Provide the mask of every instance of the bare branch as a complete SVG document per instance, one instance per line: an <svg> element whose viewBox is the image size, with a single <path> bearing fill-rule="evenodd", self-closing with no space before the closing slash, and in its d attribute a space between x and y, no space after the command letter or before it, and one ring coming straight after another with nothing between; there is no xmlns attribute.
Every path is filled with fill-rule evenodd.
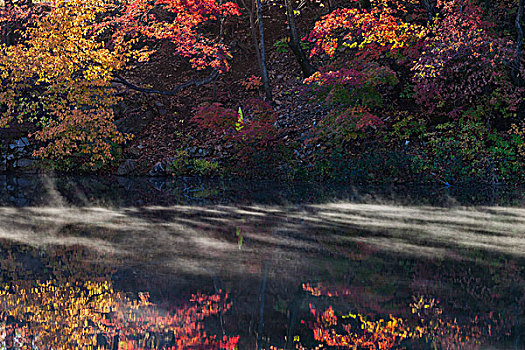
<svg viewBox="0 0 525 350"><path fill-rule="evenodd" d="M171 96L175 95L184 89L193 86L198 87L202 85L207 84L215 80L218 76L220 72L213 70L211 74L207 77L203 79L199 80L191 80L185 83L178 85L171 90L167 91L157 90L155 89L143 88L133 84L121 76L115 73L115 79L112 81L115 83L121 84L125 86L130 89L141 92L146 93L157 94L162 95Z"/></svg>

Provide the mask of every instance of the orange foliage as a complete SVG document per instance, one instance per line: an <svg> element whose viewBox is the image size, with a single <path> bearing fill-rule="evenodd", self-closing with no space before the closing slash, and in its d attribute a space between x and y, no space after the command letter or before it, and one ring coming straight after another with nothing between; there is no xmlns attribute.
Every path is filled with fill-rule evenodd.
<svg viewBox="0 0 525 350"><path fill-rule="evenodd" d="M397 318L390 316L388 320L381 319L377 321L369 321L364 315L350 313L340 318L351 321L341 324L346 334L339 334L336 329L340 321L331 307L321 313L317 312L310 304L310 309L316 320L313 324L313 328L314 339L322 344L316 348L320 348L326 346L350 349L390 349L398 345L402 340L411 336L410 330L401 318Z"/></svg>
<svg viewBox="0 0 525 350"><path fill-rule="evenodd" d="M345 8L335 10L316 23L314 28L310 34L309 40L315 44L310 54L314 55L324 53L332 57L341 45L351 48L356 48L369 55L376 57L385 51L397 51L405 48L423 38L426 34L426 29L416 24L411 24L402 20L401 15L407 10L399 1L373 0L371 9Z"/></svg>
<svg viewBox="0 0 525 350"><path fill-rule="evenodd" d="M228 54L224 45L217 41L199 34L198 26L219 16L238 14L236 6L230 3L219 4L212 0L188 2L184 1L155 1L153 5L149 2L134 0L113 1L109 0L51 0L42 5L38 15L27 17L28 24L20 32L14 45L0 44L0 104L3 110L0 120L0 127L23 121L37 122L41 129L33 136L44 145L35 153L43 158L59 159L76 157L92 167L112 159L112 145L125 143L130 137L119 132L113 123L114 113L112 108L119 100L112 82L117 74L125 70L130 64L147 61L152 53L147 46L148 42L138 39L144 37L149 41L169 41L178 45L175 54L187 58L196 69L212 68L218 71L226 71ZM15 6L0 11L0 25L21 17L18 13L20 8ZM159 20L152 17L153 8L164 8L175 15L174 19Z"/></svg>
<svg viewBox="0 0 525 350"><path fill-rule="evenodd" d="M202 322L205 318L228 310L231 305L225 302L227 294L208 295L198 294L193 296L189 304L169 312L161 310L150 302L148 293L139 293L139 300L131 300L121 293L114 291L109 282L88 282L59 285L49 282L44 282L31 286L20 283L4 287L0 292L0 347L14 345L22 349L31 346L41 349L107 349L112 344L118 342L118 349L134 350L159 348L157 339L172 339L162 348L173 349L235 349L239 337L222 336L222 339L205 333Z"/></svg>
<svg viewBox="0 0 525 350"><path fill-rule="evenodd" d="M128 138L120 133L112 123L113 115L111 108L118 100L109 88L113 72L124 68L129 60L141 52L133 50L125 43L111 50L107 48L91 34L92 24L100 14L105 12L107 8L105 1L91 0L54 0L49 3L50 10L35 18L32 26L23 33L21 42L16 45L0 47L0 65L2 88L0 92L0 103L7 107L0 120L0 126L8 125L16 116L21 121L37 121L43 128L35 134L36 139L49 143L36 153L43 157L58 158L74 155L86 155L90 163L111 159L110 142L123 143Z"/></svg>
<svg viewBox="0 0 525 350"><path fill-rule="evenodd" d="M262 77L252 76L241 83L247 91L248 90L256 90L260 89L263 85L261 78Z"/></svg>

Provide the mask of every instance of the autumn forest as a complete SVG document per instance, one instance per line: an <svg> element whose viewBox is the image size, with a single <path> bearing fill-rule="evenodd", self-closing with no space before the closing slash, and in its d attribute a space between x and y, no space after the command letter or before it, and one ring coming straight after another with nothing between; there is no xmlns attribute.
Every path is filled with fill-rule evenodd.
<svg viewBox="0 0 525 350"><path fill-rule="evenodd" d="M453 184L473 181L492 184L522 183L525 152L523 26L523 0L325 0L311 1L273 0L52 0L48 1L8 0L0 6L0 100L3 171L46 171L128 175L272 178L298 180L367 182L423 182ZM13 147L23 155L12 154Z"/></svg>
<svg viewBox="0 0 525 350"><path fill-rule="evenodd" d="M525 348L525 93L524 14L525 0L0 0L0 350L469 350Z"/></svg>

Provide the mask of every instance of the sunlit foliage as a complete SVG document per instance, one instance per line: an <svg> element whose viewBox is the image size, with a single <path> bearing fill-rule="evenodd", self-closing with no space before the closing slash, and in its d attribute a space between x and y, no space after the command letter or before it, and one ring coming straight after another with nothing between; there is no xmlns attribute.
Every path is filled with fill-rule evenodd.
<svg viewBox="0 0 525 350"><path fill-rule="evenodd" d="M438 4L440 11L431 28L432 35L426 40L425 47L413 68L415 81L416 101L429 109L430 113L441 111L446 112L455 119L471 106L486 105L485 118L491 113L496 117L502 114L508 116L515 111L521 100L520 95L522 90L512 85L509 74L511 63L514 59L514 44L511 40L499 37L491 30L494 25L484 20L482 9L472 2L440 1Z"/></svg>
<svg viewBox="0 0 525 350"><path fill-rule="evenodd" d="M425 36L426 32L425 28L417 24L412 24L403 20L400 15L407 9L398 1L373 0L370 9L352 8L336 9L317 23L309 36L309 40L315 44L311 54L318 55L323 53L333 57L340 47L356 48L360 50L360 55L364 55L370 58L376 58L388 51L397 52L407 48L416 43Z"/></svg>
<svg viewBox="0 0 525 350"><path fill-rule="evenodd" d="M477 2L453 0L437 1L433 13L425 13L417 1L385 1L377 0L366 6L354 1L348 7L335 10L318 21L308 37L312 46L311 54L324 62L319 71L305 81L308 91L312 92L332 111L319 122L310 141L317 146L317 156L329 169L354 157L378 157L379 166L385 167L383 158L392 158L385 151L385 143L396 148L406 167L420 173L430 174L450 183L470 179L475 179L495 183L520 178L519 169L525 162L523 155L523 119L520 115L523 104L524 89L513 78L516 56L516 42L505 32L488 20L489 14ZM464 146L463 140L473 140L475 133L477 141L475 147ZM525 65L521 64L518 76L524 76ZM500 16L496 7L490 14ZM406 147L410 141L415 141L411 147ZM413 146L418 148L407 153Z"/></svg>
<svg viewBox="0 0 525 350"><path fill-rule="evenodd" d="M153 41L171 42L175 44L174 54L188 59L196 70L210 68L219 71L226 71L228 54L225 46L211 37L202 36L197 29L202 23L227 15L238 14L236 6L230 3L219 4L213 0L187 3L183 1L156 1L152 3L144 1L53 0L42 4L36 4L31 8L14 6L2 8L0 23L12 27L14 23L26 23L20 26L15 42L0 45L0 104L3 109L0 125L4 126L14 123L28 121L36 123L40 128L33 136L43 144L36 154L42 157L56 159L79 157L92 167L112 159L112 145L122 144L130 137L118 132L113 122L113 106L119 101L113 82L116 74L126 70L131 63L135 64L147 61L152 53L147 44Z"/></svg>
<svg viewBox="0 0 525 350"><path fill-rule="evenodd" d="M112 123L113 113L110 107L118 101L109 88L113 71L122 69L130 58L138 52L129 49L128 45L123 45L113 50L108 49L102 42L97 41L92 31L92 25L98 15L107 10L106 3L99 1L68 1L54 0L49 5L49 9L35 18L31 26L24 32L19 44L0 47L0 63L2 90L0 94L0 103L6 107L1 120L3 126L8 125L15 117L19 121L31 120L39 123L42 128L35 136L38 140L49 143L39 150L38 154L45 157L57 158L73 155L85 155L92 163L111 158L110 149L110 142L123 143L127 138L117 131Z"/></svg>

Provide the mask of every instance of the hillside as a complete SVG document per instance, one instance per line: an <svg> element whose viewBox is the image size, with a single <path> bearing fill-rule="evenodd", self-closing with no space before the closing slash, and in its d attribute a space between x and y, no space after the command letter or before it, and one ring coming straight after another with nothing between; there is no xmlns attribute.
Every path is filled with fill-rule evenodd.
<svg viewBox="0 0 525 350"><path fill-rule="evenodd" d="M211 0L55 1L11 1L3 3L0 14L3 42L0 53L2 124L3 171L39 171L82 172L125 175L275 178L285 180L328 180L358 182L435 182L450 184L473 181L493 184L522 182L524 178L525 150L523 35L523 1L419 0L328 1L320 2L264 1L257 12L257 1L226 2Z"/></svg>

